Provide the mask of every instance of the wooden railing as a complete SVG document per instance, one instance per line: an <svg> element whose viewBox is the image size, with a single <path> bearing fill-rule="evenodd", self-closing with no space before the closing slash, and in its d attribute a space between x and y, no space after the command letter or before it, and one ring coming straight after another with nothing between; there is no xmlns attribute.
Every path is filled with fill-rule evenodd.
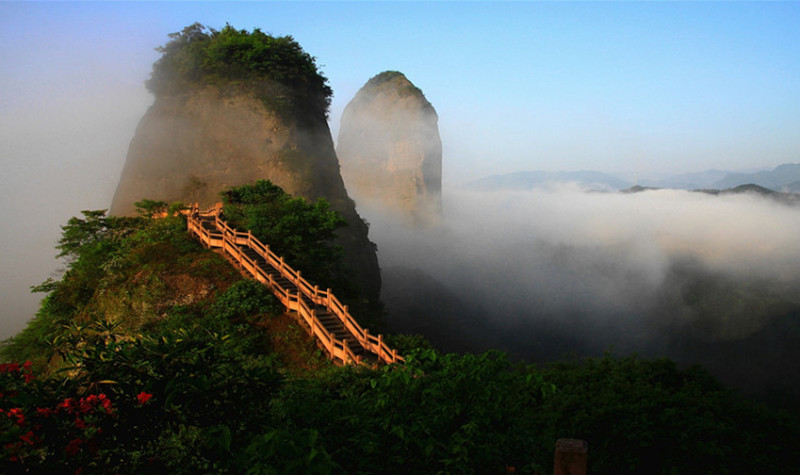
<svg viewBox="0 0 800 475"><path fill-rule="evenodd" d="M268 245L263 244L249 232L237 231L220 218L222 205L218 204L206 211L201 212L196 204L185 211L189 233L198 237L203 244L210 248L219 248L252 277L268 286L287 309L296 312L304 321L312 334L335 362L361 364L366 363L361 356L354 353L351 344L355 343L376 356L378 361L389 364L405 361L394 349L390 348L384 341L382 335L374 335L358 324L349 312L348 306L341 303L329 288L323 291L303 278L300 272L285 263L283 258L271 251ZM315 306L324 306L330 314L336 316L353 339L339 339L329 332L316 315ZM296 287L297 291L293 293L279 284L270 273L247 256L241 246L246 246L254 251L271 267ZM203 221L213 223L214 229L206 229L203 225Z"/></svg>

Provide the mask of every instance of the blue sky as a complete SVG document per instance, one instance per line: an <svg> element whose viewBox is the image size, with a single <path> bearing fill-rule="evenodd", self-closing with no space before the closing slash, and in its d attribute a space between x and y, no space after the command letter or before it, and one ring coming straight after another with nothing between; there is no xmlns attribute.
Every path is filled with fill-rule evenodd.
<svg viewBox="0 0 800 475"><path fill-rule="evenodd" d="M166 35L196 21L219 28L227 22L243 30L257 27L276 35L291 34L317 60L335 92L330 121L335 137L342 108L367 78L389 68L402 71L424 92L439 113L445 149L445 180L456 184L488 174L528 169L595 169L628 175L698 171L707 168L753 168L800 160L800 17L798 2L335 2L290 2L0 3L3 62L13 64L0 83L8 95L8 83L22 88L22 93L2 101L24 101L27 95L58 94L61 88L77 93L95 87L141 87L157 54L152 48L166 42Z"/></svg>
<svg viewBox="0 0 800 475"><path fill-rule="evenodd" d="M292 35L317 61L335 93L329 120L335 141L342 109L369 77L388 69L403 71L423 91L437 110L444 151L444 185L458 185L493 174L525 170L601 170L632 179L715 168L732 170L771 167L800 160L800 2L200 2L0 2L0 197L5 205L0 218L19 225L7 226L0 238L2 297L43 281L51 271L58 226L81 210L108 207L137 124L152 100L143 85L167 35L197 21L219 29L227 23L244 30L256 27L276 35Z"/></svg>

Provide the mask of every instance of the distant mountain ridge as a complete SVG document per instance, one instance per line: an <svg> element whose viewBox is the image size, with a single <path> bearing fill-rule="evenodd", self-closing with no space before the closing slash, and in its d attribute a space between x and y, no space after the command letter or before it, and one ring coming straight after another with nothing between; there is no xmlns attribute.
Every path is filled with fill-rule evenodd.
<svg viewBox="0 0 800 475"><path fill-rule="evenodd" d="M747 194L754 195L758 195L789 206L796 206L800 205L800 194L775 191L755 184L747 184L721 190L717 189L707 189L685 190L697 193L703 193L718 196ZM623 193L630 194L669 188L647 187L636 185L621 191Z"/></svg>
<svg viewBox="0 0 800 475"><path fill-rule="evenodd" d="M485 177L467 184L466 188L485 191L514 190L528 190L546 187L560 183L574 183L591 191L638 191L655 188L680 189L693 191L726 190L733 190L744 185L754 185L770 191L785 193L800 193L800 163L781 165L772 170L764 170L752 173L731 172L713 169L701 172L672 175L664 178L629 182L613 175L598 171L523 171Z"/></svg>
<svg viewBox="0 0 800 475"><path fill-rule="evenodd" d="M648 187L665 188L691 190L714 187L714 184L727 176L731 172L715 169L712 169L700 172L679 174L656 180L641 180L637 181L638 186Z"/></svg>
<svg viewBox="0 0 800 475"><path fill-rule="evenodd" d="M752 174L738 173L731 173L727 175L722 179L713 184L713 188L722 189L733 188L742 185L749 184L753 184L776 191L790 191L789 188L797 190L800 179L800 163L795 164L783 164L770 171L760 171Z"/></svg>
<svg viewBox="0 0 800 475"><path fill-rule="evenodd" d="M749 184L739 185L735 187L721 190L711 189L713 190L696 190L694 191L717 195L748 194L754 194L763 196L784 204L794 206L800 205L800 196L796 194L777 191L754 184L748 183Z"/></svg>
<svg viewBox="0 0 800 475"><path fill-rule="evenodd" d="M549 185L560 183L574 183L593 191L616 191L630 187L631 183L605 173L597 171L523 171L500 175L493 175L473 182L467 185L467 188L486 191L511 190L528 190L545 187Z"/></svg>

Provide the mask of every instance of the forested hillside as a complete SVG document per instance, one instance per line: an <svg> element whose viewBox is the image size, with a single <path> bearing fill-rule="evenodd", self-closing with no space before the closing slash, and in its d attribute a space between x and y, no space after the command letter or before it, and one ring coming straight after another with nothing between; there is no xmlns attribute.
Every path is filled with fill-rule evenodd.
<svg viewBox="0 0 800 475"><path fill-rule="evenodd" d="M463 354L437 352L419 336L394 336L391 342L407 356L407 364L373 368L332 366L264 286L242 278L227 261L188 238L183 217L150 218L165 205L144 200L141 218L108 217L103 211L88 211L66 223L58 247L69 264L64 275L37 288L47 294L39 312L24 331L3 345L0 372L0 473L353 473L550 473L554 441L565 436L588 440L590 473L704 474L719 473L791 473L795 468L794 451L800 442L796 420L742 398L698 367L680 368L670 361L613 356L541 366L511 362L503 353ZM268 218L263 213L259 225L266 229L278 222L292 222L295 234L319 223L312 216L320 211L334 227L339 220L324 207L299 201ZM261 186L261 197L247 199L269 208L269 196L284 196L271 186ZM301 245L293 247L298 259L308 258ZM242 201L243 194L232 191L229 201ZM328 242L324 229L314 248ZM242 211L240 224L253 225Z"/></svg>

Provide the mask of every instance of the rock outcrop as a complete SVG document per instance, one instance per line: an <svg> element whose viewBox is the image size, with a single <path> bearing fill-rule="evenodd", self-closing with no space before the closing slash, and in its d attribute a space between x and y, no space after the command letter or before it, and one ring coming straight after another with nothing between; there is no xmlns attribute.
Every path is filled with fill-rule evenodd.
<svg viewBox="0 0 800 475"><path fill-rule="evenodd" d="M203 207L220 200L219 193L225 189L267 178L289 193L312 201L322 197L328 200L334 209L341 213L348 224L338 232L339 242L346 250L345 264L359 276L355 279L365 294L376 301L380 290L380 277L375 247L368 239L366 225L356 212L354 204L345 190L331 136L324 114L314 117L305 117L301 126L291 119L283 118L267 109L263 101L247 90L206 86L185 93L159 96L142 119L130 146L126 162L110 211L113 215L129 215L135 212L134 203L144 198L167 201L199 202Z"/></svg>
<svg viewBox="0 0 800 475"><path fill-rule="evenodd" d="M435 110L420 90L400 72L388 71L379 74L368 81L346 107L342 116L337 146L337 151L347 189L358 204L360 210L371 222L391 214L411 225L428 225L437 223L441 217L442 146L438 130L438 117Z"/></svg>

